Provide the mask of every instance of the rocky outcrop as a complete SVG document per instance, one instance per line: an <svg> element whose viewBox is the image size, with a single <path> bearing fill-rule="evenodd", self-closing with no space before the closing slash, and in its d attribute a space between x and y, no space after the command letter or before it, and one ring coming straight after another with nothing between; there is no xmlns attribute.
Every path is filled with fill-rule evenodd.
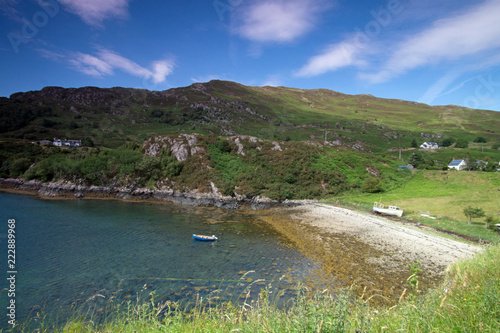
<svg viewBox="0 0 500 333"><path fill-rule="evenodd" d="M143 145L145 154L151 156L158 156L163 148L168 148L175 157L181 162L186 160L189 156L200 155L206 151L204 147L198 145L197 147L199 134L179 134L181 135L169 136L157 136L145 141Z"/></svg>
<svg viewBox="0 0 500 333"><path fill-rule="evenodd" d="M212 191L209 193L203 193L193 190L183 192L167 188L159 188L152 189L140 187L128 186L123 187L110 185L100 186L77 184L65 181L45 183L33 180L27 181L20 179L8 179L0 178L0 190L36 194L42 197L54 198L91 199L117 199L131 201L160 201L193 206L213 206L225 209L237 209L243 206L253 209L264 209L275 205L294 206L305 204L309 204L315 202L310 200L294 200L276 201L265 197L237 195L233 196L223 196L212 182Z"/></svg>

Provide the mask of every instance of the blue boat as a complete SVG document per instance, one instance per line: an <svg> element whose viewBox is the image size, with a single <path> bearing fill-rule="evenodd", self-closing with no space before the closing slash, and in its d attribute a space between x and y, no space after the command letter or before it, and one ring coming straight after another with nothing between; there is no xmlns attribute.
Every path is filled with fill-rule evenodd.
<svg viewBox="0 0 500 333"><path fill-rule="evenodd" d="M193 234L193 238L194 240L205 241L216 241L218 239L215 235L209 236Z"/></svg>

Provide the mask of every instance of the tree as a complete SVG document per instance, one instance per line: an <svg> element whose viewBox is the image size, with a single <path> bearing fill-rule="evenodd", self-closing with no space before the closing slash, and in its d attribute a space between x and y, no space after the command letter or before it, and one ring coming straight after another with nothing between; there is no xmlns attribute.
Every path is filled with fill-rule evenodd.
<svg viewBox="0 0 500 333"><path fill-rule="evenodd" d="M434 161L426 155L419 151L415 151L408 159L408 163L417 169L425 169L434 166Z"/></svg>
<svg viewBox="0 0 500 333"><path fill-rule="evenodd" d="M418 148L418 144L416 140L417 139L413 139L411 143L411 147L414 148Z"/></svg>
<svg viewBox="0 0 500 333"><path fill-rule="evenodd" d="M474 140L475 143L486 143L487 141L484 137L480 136L478 138L477 136Z"/></svg>
<svg viewBox="0 0 500 333"><path fill-rule="evenodd" d="M487 216L485 221L486 223L486 228L493 229L491 230L496 230L496 224L500 223L499 222L498 218L494 218L496 217L489 215L491 216Z"/></svg>
<svg viewBox="0 0 500 333"><path fill-rule="evenodd" d="M31 163L29 159L23 157L15 160L10 164L10 169L9 167L10 172L10 176L15 178L21 175L29 168Z"/></svg>
<svg viewBox="0 0 500 333"><path fill-rule="evenodd" d="M475 218L480 218L485 216L485 213L483 209L481 208L474 208L470 206L464 208L463 212L464 214L468 219L468 224L471 224L472 219Z"/></svg>
<svg viewBox="0 0 500 333"><path fill-rule="evenodd" d="M448 147L452 145L455 141L453 138L449 137L444 139L443 140L441 146L444 147Z"/></svg>
<svg viewBox="0 0 500 333"><path fill-rule="evenodd" d="M456 142L456 143L455 147L458 148L468 148L468 141L464 139L458 139Z"/></svg>

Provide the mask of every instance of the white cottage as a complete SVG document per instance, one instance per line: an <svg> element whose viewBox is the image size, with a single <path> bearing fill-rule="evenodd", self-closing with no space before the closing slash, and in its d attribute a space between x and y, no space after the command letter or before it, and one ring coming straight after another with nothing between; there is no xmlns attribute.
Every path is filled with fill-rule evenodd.
<svg viewBox="0 0 500 333"><path fill-rule="evenodd" d="M434 142L424 142L420 147L420 148L425 149L439 149L439 147L438 143Z"/></svg>
<svg viewBox="0 0 500 333"><path fill-rule="evenodd" d="M463 170L466 169L467 165L466 161L464 160L456 160L454 159L448 166L449 169Z"/></svg>

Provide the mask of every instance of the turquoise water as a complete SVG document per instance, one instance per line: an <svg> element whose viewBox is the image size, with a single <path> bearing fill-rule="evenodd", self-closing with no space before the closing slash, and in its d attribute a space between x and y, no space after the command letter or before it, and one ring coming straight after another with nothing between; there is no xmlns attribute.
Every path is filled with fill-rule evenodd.
<svg viewBox="0 0 500 333"><path fill-rule="evenodd" d="M113 302L118 303L147 297L153 290L157 301L169 300L184 303L194 302L197 297L209 297L216 290L223 290L223 297L235 301L251 283L251 297L256 297L260 289L271 283L285 292L302 279L314 278L318 265L296 250L266 224L258 220L252 212L219 210L215 208L196 208L183 206L91 200L43 200L28 196L0 193L0 214L2 226L0 230L0 266L5 276L2 288L7 287L7 219L16 219L16 314L18 322L23 322L40 314L49 316L56 322L65 322L75 308L82 309L90 308L99 310ZM219 241L212 243L193 241L192 233L218 235ZM6 309L9 300L5 288L0 295L1 309ZM5 315L1 313L0 328L9 328ZM291 297L291 290L283 298ZM256 283L260 278L266 281Z"/></svg>

